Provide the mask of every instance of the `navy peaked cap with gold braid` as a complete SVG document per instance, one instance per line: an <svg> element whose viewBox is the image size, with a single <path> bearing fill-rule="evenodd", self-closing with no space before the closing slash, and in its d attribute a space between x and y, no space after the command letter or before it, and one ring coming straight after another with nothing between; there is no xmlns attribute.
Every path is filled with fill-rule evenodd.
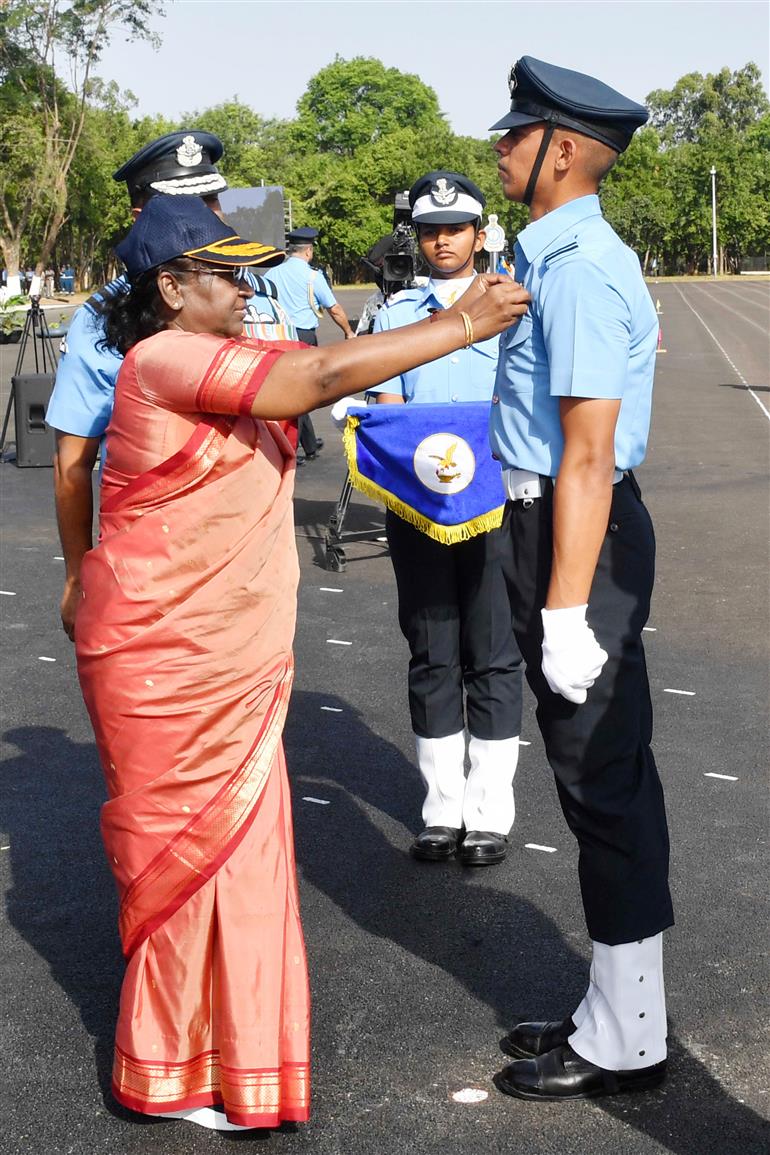
<svg viewBox="0 0 770 1155"><path fill-rule="evenodd" d="M222 142L216 135L198 130L186 129L167 134L151 142L138 151L113 174L113 180L125 181L132 197L139 193L149 196L156 194L214 196L228 187L227 182L215 165L224 152Z"/></svg>
<svg viewBox="0 0 770 1155"><path fill-rule="evenodd" d="M522 56L508 74L511 103L509 112L493 125L489 131L506 130L530 123L545 122L561 127L572 128L603 143L618 152L626 150L636 129L645 124L649 115L647 109L626 97L594 77L550 64L529 56Z"/></svg>
<svg viewBox="0 0 770 1155"><path fill-rule="evenodd" d="M130 232L116 247L116 253L124 263L131 281L159 265L183 256L221 267L270 266L282 263L284 252L273 247L242 238L226 224L197 196L182 195L173 197L154 197L144 208Z"/></svg>

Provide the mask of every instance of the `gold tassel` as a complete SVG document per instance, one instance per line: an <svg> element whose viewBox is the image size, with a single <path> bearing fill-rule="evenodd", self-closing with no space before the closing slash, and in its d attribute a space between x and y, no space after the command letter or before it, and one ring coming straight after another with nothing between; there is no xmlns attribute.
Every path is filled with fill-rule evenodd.
<svg viewBox="0 0 770 1155"><path fill-rule="evenodd" d="M356 455L356 429L361 421L350 414L343 432L343 445L347 461L350 481L353 487L372 499L380 502L404 520L437 542L449 545L468 540L478 535L500 527L503 519L504 504L465 523L447 526L437 524L359 472Z"/></svg>

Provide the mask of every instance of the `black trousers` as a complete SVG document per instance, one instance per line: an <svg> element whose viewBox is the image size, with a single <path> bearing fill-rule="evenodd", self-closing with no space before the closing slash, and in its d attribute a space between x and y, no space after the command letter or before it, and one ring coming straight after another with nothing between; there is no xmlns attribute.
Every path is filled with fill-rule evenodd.
<svg viewBox="0 0 770 1155"><path fill-rule="evenodd" d="M390 511L386 515L386 532L397 583L400 627L411 649L408 678L410 713L414 732L420 737L445 737L465 729L464 698L469 733L480 739L504 739L520 734L522 685L521 658L514 639L502 565L506 542L499 529L453 545L438 543Z"/></svg>
<svg viewBox="0 0 770 1155"><path fill-rule="evenodd" d="M318 450L317 438L310 414L301 414L298 419L298 441L306 455L313 456ZM297 328L297 334L300 341L313 346L318 346L316 329L303 330Z"/></svg>
<svg viewBox="0 0 770 1155"><path fill-rule="evenodd" d="M652 709L641 633L648 616L654 577L655 533L634 478L627 476L614 486L611 513L589 599L588 622L609 658L583 705L575 705L550 690L541 671L542 620L539 613L545 602L551 569L553 486L526 509L522 501L507 503L503 526L509 546L505 567L516 636L526 663L527 679L537 699L537 718L555 779L564 816L579 844L579 877L588 930L593 940L613 945L652 936L674 923L668 883L669 843L663 793L651 747Z"/></svg>

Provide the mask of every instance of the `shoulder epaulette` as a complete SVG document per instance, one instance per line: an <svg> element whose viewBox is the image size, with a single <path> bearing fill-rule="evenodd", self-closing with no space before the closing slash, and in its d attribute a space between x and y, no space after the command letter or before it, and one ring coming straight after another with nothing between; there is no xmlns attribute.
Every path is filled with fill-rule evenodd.
<svg viewBox="0 0 770 1155"><path fill-rule="evenodd" d="M574 240L558 249L546 254L544 258L544 262L546 266L558 258L568 253L576 251L579 249L579 244L577 240Z"/></svg>
<svg viewBox="0 0 770 1155"><path fill-rule="evenodd" d="M414 294L421 295L423 291L423 288L414 287L410 288L405 288L389 296L384 303L384 307L388 308L403 301L415 299Z"/></svg>
<svg viewBox="0 0 770 1155"><path fill-rule="evenodd" d="M101 288L84 302L84 306L96 315L102 315L111 300L128 292L130 286L124 277L118 277Z"/></svg>
<svg viewBox="0 0 770 1155"><path fill-rule="evenodd" d="M252 276L256 284L256 293L266 297L278 300L278 293L274 283L253 272Z"/></svg>

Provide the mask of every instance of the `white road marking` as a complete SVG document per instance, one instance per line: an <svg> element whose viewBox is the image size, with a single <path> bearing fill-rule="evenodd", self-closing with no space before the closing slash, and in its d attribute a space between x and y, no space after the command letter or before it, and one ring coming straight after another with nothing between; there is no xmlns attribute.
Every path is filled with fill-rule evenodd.
<svg viewBox="0 0 770 1155"><path fill-rule="evenodd" d="M452 1100L459 1103L472 1104L483 1102L488 1098L488 1091L478 1088L465 1088L452 1094Z"/></svg>
<svg viewBox="0 0 770 1155"><path fill-rule="evenodd" d="M10 849L10 845L2 845L4 846L0 846L0 851L5 851Z"/></svg>
<svg viewBox="0 0 770 1155"><path fill-rule="evenodd" d="M525 848L536 850L549 853L553 853L556 852L557 848L547 846L538 844L525 844Z"/></svg>
<svg viewBox="0 0 770 1155"><path fill-rule="evenodd" d="M710 300L720 308L732 313L757 329L765 335L767 334L767 326L747 317L740 311L730 306L723 300L716 297L711 294L702 286L695 286Z"/></svg>
<svg viewBox="0 0 770 1155"><path fill-rule="evenodd" d="M329 592L340 593L344 592L342 588L328 587L319 587L320 592Z"/></svg>
<svg viewBox="0 0 770 1155"><path fill-rule="evenodd" d="M16 596L16 592L12 591L0 590L0 595L5 596Z"/></svg>
<svg viewBox="0 0 770 1155"><path fill-rule="evenodd" d="M729 355L700 315L689 302L679 287L676 283L674 286L684 302L703 326L739 378L741 382L757 403L770 421L770 412L753 390L733 362Z"/></svg>
<svg viewBox="0 0 770 1155"><path fill-rule="evenodd" d="M726 775L717 773L704 773L704 776L714 778L726 780L731 781L738 781L739 779L735 776Z"/></svg>
<svg viewBox="0 0 770 1155"><path fill-rule="evenodd" d="M311 803L322 805L329 805L331 801L318 798L311 796L304 796L302 800Z"/></svg>
<svg viewBox="0 0 770 1155"><path fill-rule="evenodd" d="M63 556L59 555L55 555L53 559L54 560L64 561L65 559Z"/></svg>
<svg viewBox="0 0 770 1155"><path fill-rule="evenodd" d="M38 660L45 662L55 662L58 660L52 657L43 656L39 656Z"/></svg>
<svg viewBox="0 0 770 1155"><path fill-rule="evenodd" d="M522 746L529 746L532 744L528 741L527 741L520 739L519 741L519 745Z"/></svg>
<svg viewBox="0 0 770 1155"><path fill-rule="evenodd" d="M340 713L343 712L341 708L337 708L329 706L322 706L319 708L323 711Z"/></svg>
<svg viewBox="0 0 770 1155"><path fill-rule="evenodd" d="M327 639L327 644L331 644L345 646L349 646L353 644L351 641L347 641L335 639Z"/></svg>
<svg viewBox="0 0 770 1155"><path fill-rule="evenodd" d="M642 628L644 632L657 632L657 628L653 627L646 626Z"/></svg>
<svg viewBox="0 0 770 1155"><path fill-rule="evenodd" d="M680 695L689 696L695 696L695 692L693 691L671 688L664 688L664 692Z"/></svg>

